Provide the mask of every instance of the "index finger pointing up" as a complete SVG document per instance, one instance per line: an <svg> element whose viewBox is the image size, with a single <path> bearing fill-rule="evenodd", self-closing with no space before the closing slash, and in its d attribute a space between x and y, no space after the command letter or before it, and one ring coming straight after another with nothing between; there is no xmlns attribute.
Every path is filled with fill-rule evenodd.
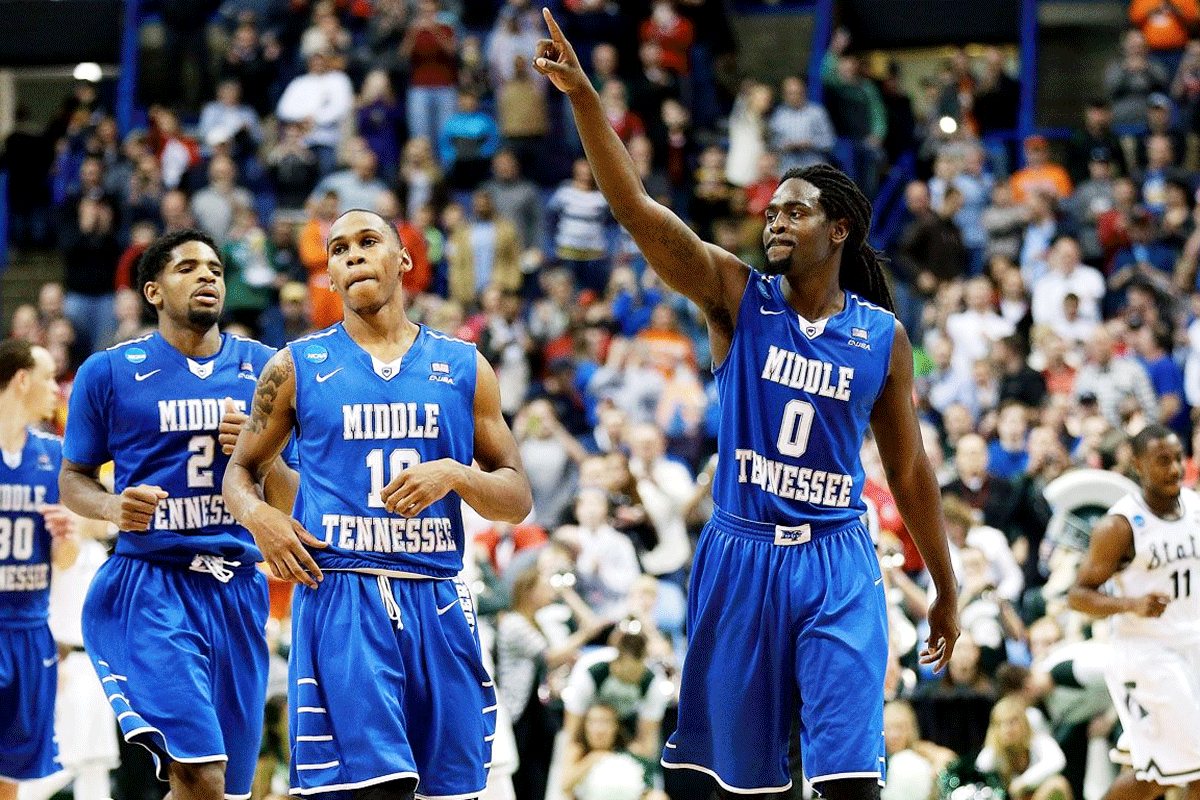
<svg viewBox="0 0 1200 800"><path fill-rule="evenodd" d="M543 15L552 37L556 44L561 44L564 39L563 34L553 17L548 7L543 7Z"/></svg>

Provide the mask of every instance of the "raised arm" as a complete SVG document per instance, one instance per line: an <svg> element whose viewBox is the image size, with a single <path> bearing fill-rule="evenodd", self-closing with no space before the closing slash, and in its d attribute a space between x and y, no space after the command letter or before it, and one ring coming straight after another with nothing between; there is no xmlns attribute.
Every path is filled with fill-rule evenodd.
<svg viewBox="0 0 1200 800"><path fill-rule="evenodd" d="M451 491L457 492L464 502L486 519L519 523L527 517L532 507L531 488L523 470L516 442L501 412L499 386L493 369L484 357L476 353L477 374L474 401L474 460L478 466L465 465L448 458L417 464L403 471L384 487L381 493L385 508L391 513L412 518Z"/></svg>
<svg viewBox="0 0 1200 800"><path fill-rule="evenodd" d="M651 198L644 188L628 153L603 112L598 95L581 67L574 51L548 10L543 11L551 38L538 42L534 67L570 98L577 127L598 187L608 202L615 218L630 234L649 263L668 285L696 302L712 320L735 314L749 274L747 267L731 254L713 245L705 243L672 211Z"/></svg>
<svg viewBox="0 0 1200 800"><path fill-rule="evenodd" d="M930 633L926 648L919 656L923 663L935 662L938 671L948 663L959 633L957 609L957 583L951 564L941 512L939 486L923 445L913 401L913 359L911 343L902 325L896 321L888 375L883 389L872 410L871 423L886 477L902 518L925 562L937 591L937 596L928 613Z"/></svg>
<svg viewBox="0 0 1200 800"><path fill-rule="evenodd" d="M1160 593L1153 593L1138 597L1119 597L1100 591L1100 587L1118 572L1134 555L1133 532L1128 520L1121 515L1107 515L1094 526L1088 550L1078 570L1075 583L1068 592L1069 608L1096 617L1106 617L1120 613L1132 613L1145 617L1158 617L1164 612L1170 597Z"/></svg>
<svg viewBox="0 0 1200 800"><path fill-rule="evenodd" d="M304 545L320 548L325 546L287 514L268 503L260 486L277 467L279 455L293 430L295 422L295 371L289 348L285 348L274 355L263 370L256 387L250 418L241 429L224 475L222 490L226 506L233 515L253 536L273 574L281 580L303 583L314 589L321 578L321 572Z"/></svg>

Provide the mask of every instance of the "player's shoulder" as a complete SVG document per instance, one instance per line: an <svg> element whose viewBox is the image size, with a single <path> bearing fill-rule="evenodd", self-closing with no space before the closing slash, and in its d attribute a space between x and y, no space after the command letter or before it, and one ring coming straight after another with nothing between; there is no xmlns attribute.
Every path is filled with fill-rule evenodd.
<svg viewBox="0 0 1200 800"><path fill-rule="evenodd" d="M35 427L29 427L30 441L33 446L40 451L48 453L55 457L61 459L62 446L63 440L61 436Z"/></svg>
<svg viewBox="0 0 1200 800"><path fill-rule="evenodd" d="M275 353L276 349L256 339L239 334L225 331L224 335L236 350L260 353L264 353L268 355Z"/></svg>
<svg viewBox="0 0 1200 800"><path fill-rule="evenodd" d="M879 324L889 329L894 328L896 317L893 312L868 300L855 292L848 291L847 296L854 309L869 318L876 319Z"/></svg>
<svg viewBox="0 0 1200 800"><path fill-rule="evenodd" d="M337 340L335 335L340 329L340 323L292 340L282 349L290 352L292 361L296 368L306 364L312 367L321 367L330 357L330 348L335 346Z"/></svg>
<svg viewBox="0 0 1200 800"><path fill-rule="evenodd" d="M465 348L462 352L469 352L473 353L477 348L476 344L472 342L433 330L432 328L425 327L426 335L433 341L437 343L446 343L450 347L458 347Z"/></svg>

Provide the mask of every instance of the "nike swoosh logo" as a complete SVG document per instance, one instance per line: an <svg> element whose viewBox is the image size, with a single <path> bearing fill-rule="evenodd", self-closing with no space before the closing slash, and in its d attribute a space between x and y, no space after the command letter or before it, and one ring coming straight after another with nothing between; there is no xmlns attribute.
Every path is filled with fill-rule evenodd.
<svg viewBox="0 0 1200 800"><path fill-rule="evenodd" d="M769 310L762 306L760 306L760 310L761 314L766 315L777 315L785 313L781 310Z"/></svg>
<svg viewBox="0 0 1200 800"><path fill-rule="evenodd" d="M145 374L139 373L135 373L135 380L139 382L143 381L161 371L161 369L156 369Z"/></svg>
<svg viewBox="0 0 1200 800"><path fill-rule="evenodd" d="M43 662L44 667L48 667L52 666L57 663L58 660L56 656L48 659L42 659L42 664Z"/></svg>
<svg viewBox="0 0 1200 800"><path fill-rule="evenodd" d="M882 583L883 579L882 576L881 578L875 581L874 584L875 585L879 585Z"/></svg>
<svg viewBox="0 0 1200 800"><path fill-rule="evenodd" d="M437 614L439 617L461 602L461 599L456 599L456 600L446 606L446 607L437 609Z"/></svg>
<svg viewBox="0 0 1200 800"><path fill-rule="evenodd" d="M319 373L316 375L316 379L317 383L322 383L338 373L344 368L339 368L329 373L323 375Z"/></svg>

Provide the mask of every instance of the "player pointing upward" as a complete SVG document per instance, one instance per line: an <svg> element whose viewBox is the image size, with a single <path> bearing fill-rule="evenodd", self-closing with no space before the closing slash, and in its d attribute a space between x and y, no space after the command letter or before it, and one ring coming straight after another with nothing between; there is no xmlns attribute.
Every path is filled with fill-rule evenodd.
<svg viewBox="0 0 1200 800"><path fill-rule="evenodd" d="M921 660L943 667L957 638L956 589L940 517L938 486L921 442L912 397L912 356L910 340L890 311L891 299L875 253L866 243L871 205L841 171L822 166L786 173L767 210L763 237L768 264L765 274L755 273L733 255L701 240L679 218L649 197L569 44L547 10L551 39L539 42L534 66L569 96L588 159L609 206L663 280L696 302L705 312L723 413L712 517L701 536L694 563L688 613L691 639L683 670L678 729L664 749L664 766L695 768L714 776L723 792L758 794L788 790L787 737L798 706L806 773L825 797L840 800L876 798L882 774L883 683L888 645L884 589L869 534L861 525L863 472L858 455L868 422L877 435L880 455L898 506L929 567L938 595L929 613L931 635Z"/></svg>

